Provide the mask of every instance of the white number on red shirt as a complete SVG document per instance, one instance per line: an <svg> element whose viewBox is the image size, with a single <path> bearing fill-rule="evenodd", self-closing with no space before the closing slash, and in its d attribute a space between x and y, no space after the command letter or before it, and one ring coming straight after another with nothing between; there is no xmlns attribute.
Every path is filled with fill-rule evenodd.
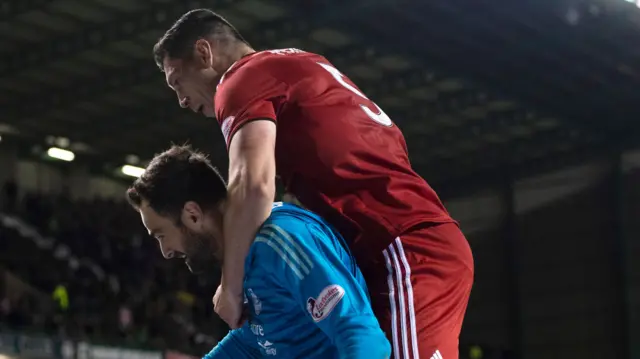
<svg viewBox="0 0 640 359"><path fill-rule="evenodd" d="M344 80L344 75L338 70L334 67L327 64L317 62L321 67L330 73L335 80L348 90L352 92L362 98L366 100L371 102L376 109L377 113L371 110L370 108L363 104L360 104L360 106L365 113L374 121L385 126L391 127L393 123L389 116L372 101L367 98L366 96L353 86L348 83Z"/></svg>

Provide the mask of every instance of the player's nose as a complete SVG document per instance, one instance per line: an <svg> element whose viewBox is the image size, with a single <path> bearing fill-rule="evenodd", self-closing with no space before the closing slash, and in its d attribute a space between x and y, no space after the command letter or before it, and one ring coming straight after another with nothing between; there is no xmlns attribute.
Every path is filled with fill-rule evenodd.
<svg viewBox="0 0 640 359"><path fill-rule="evenodd" d="M182 97L184 98L179 98L179 103L182 108L188 108L189 106L189 101L188 97Z"/></svg>
<svg viewBox="0 0 640 359"><path fill-rule="evenodd" d="M174 258L176 252L170 249L165 246L161 246L161 252L164 258L166 259L170 259Z"/></svg>

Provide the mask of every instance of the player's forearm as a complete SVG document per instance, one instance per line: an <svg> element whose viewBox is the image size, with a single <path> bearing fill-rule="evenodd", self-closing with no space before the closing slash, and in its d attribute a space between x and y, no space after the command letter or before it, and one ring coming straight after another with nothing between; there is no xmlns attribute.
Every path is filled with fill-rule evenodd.
<svg viewBox="0 0 640 359"><path fill-rule="evenodd" d="M234 359L253 358L254 356L249 353L247 348L249 347L248 343L244 342L235 335L234 332L230 332L209 352L201 359Z"/></svg>
<svg viewBox="0 0 640 359"><path fill-rule="evenodd" d="M275 149L276 127L273 121L267 120L257 120L247 123L238 130L229 146L229 181L227 195L227 205L224 218L224 257L222 281L222 285L234 294L240 295L242 291L245 259L258 229L270 214L273 200L275 195Z"/></svg>
<svg viewBox="0 0 640 359"><path fill-rule="evenodd" d="M241 293L244 274L244 265L246 256L259 228L270 214L275 193L275 175L271 178L254 178L245 170L231 178L228 188L227 206L224 219L224 234L225 240L223 274L224 285L233 292Z"/></svg>
<svg viewBox="0 0 640 359"><path fill-rule="evenodd" d="M202 359L234 359L225 349L219 346L215 346L210 352L205 355Z"/></svg>

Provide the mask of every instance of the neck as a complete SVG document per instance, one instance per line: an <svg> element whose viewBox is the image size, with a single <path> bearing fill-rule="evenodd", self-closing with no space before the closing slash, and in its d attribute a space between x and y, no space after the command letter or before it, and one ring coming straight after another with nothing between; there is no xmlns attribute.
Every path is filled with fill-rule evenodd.
<svg viewBox="0 0 640 359"><path fill-rule="evenodd" d="M244 43L239 43L239 44L230 48L224 58L226 60L222 64L224 68L218 73L222 74L228 70L233 64L242 58L248 55L257 52L252 48Z"/></svg>
<svg viewBox="0 0 640 359"><path fill-rule="evenodd" d="M256 52L253 48L248 45L244 43L242 43L239 47L238 51L240 55L238 59L242 58L243 57Z"/></svg>
<svg viewBox="0 0 640 359"><path fill-rule="evenodd" d="M225 201L221 201L209 215L210 229L210 233L212 233L212 244L214 255L222 266L223 260L224 247L223 226L225 205L226 207Z"/></svg>
<svg viewBox="0 0 640 359"><path fill-rule="evenodd" d="M227 70L236 62L246 56L256 52L254 49L247 45L243 43L241 43L230 58L233 61L228 64L227 65Z"/></svg>

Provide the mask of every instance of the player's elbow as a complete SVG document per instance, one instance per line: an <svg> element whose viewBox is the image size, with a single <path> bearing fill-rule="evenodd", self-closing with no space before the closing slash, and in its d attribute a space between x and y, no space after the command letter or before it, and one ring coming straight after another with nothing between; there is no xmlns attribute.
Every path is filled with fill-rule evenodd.
<svg viewBox="0 0 640 359"><path fill-rule="evenodd" d="M353 359L388 359L391 355L391 346L386 337L375 335L371 336L367 335L368 336L359 336L352 338L358 340L358 342L350 341L350 345L341 350L341 357Z"/></svg>
<svg viewBox="0 0 640 359"><path fill-rule="evenodd" d="M336 344L342 356L340 357L360 359L388 359L391 355L391 345L377 323L377 321L362 325L353 325L340 331L335 339Z"/></svg>
<svg viewBox="0 0 640 359"><path fill-rule="evenodd" d="M250 201L253 203L257 203L268 202L269 204L275 199L275 178L270 178L266 176L258 176L250 173L246 173L229 181L228 196L232 199L240 199L244 201Z"/></svg>
<svg viewBox="0 0 640 359"><path fill-rule="evenodd" d="M380 329L378 331L370 333L361 337L362 345L365 349L362 356L363 359L387 359L391 357L391 346L389 342L386 337Z"/></svg>

